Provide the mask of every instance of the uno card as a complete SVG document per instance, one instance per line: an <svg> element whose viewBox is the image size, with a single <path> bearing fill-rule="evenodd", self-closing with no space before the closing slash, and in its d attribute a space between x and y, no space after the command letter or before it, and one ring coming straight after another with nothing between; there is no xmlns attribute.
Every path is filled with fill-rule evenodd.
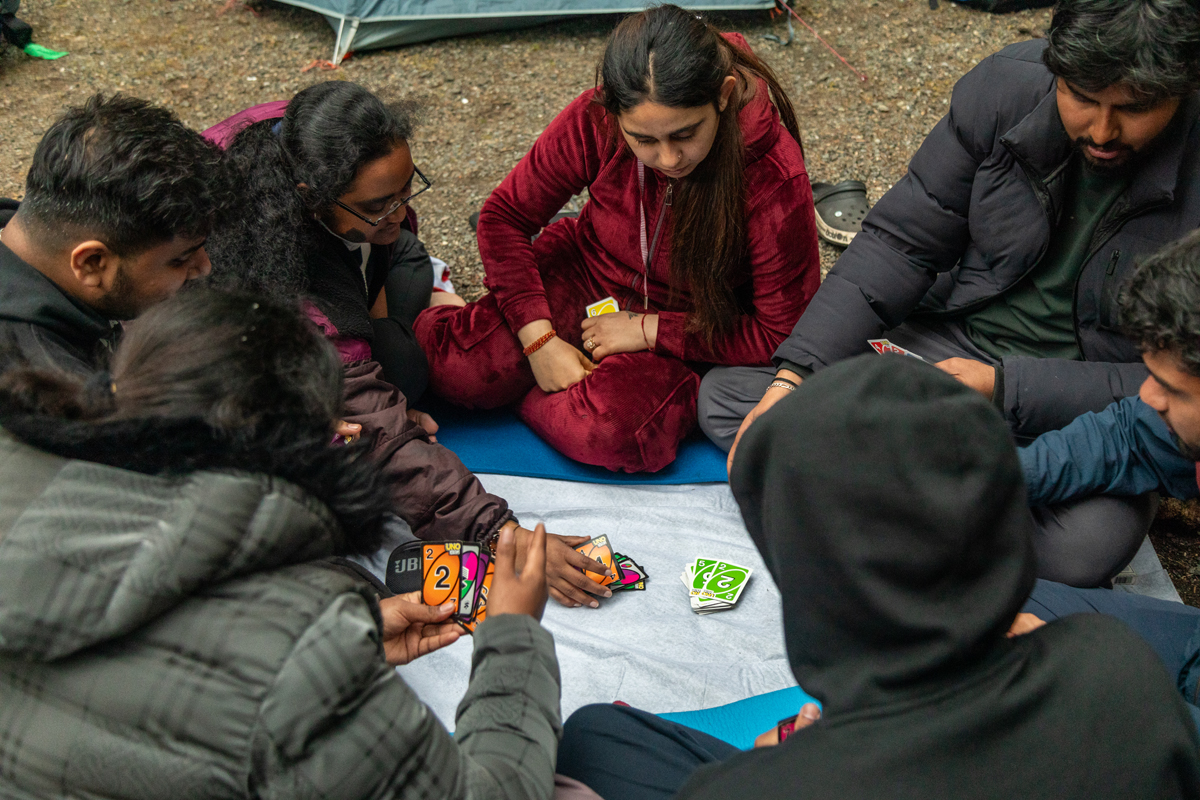
<svg viewBox="0 0 1200 800"><path fill-rule="evenodd" d="M588 317L594 317L608 313L614 313L620 310L617 302L611 295L586 306L586 310Z"/></svg>
<svg viewBox="0 0 1200 800"><path fill-rule="evenodd" d="M700 599L708 599L717 600L731 605L736 603L749 578L753 569L722 561L712 569L700 595Z"/></svg>
<svg viewBox="0 0 1200 800"><path fill-rule="evenodd" d="M477 626L487 617L487 600L495 568L494 562L489 558L486 562L486 568L483 573L483 577L479 584L479 593L475 605L473 618L458 623L469 632L473 633Z"/></svg>
<svg viewBox="0 0 1200 800"><path fill-rule="evenodd" d="M648 576L644 569L638 565L630 558L621 554L614 554L614 559L620 569L620 579L612 584L611 589L615 591L628 589L635 590L645 589L645 580Z"/></svg>
<svg viewBox="0 0 1200 800"><path fill-rule="evenodd" d="M720 562L715 559L696 558L692 566L691 573L691 581L689 589L689 595L693 597L699 596L703 591L708 578L711 577L712 571Z"/></svg>
<svg viewBox="0 0 1200 800"><path fill-rule="evenodd" d="M925 362L924 358L913 352L892 343L885 337L880 339L870 339L866 341L876 352L882 355L890 353L912 357Z"/></svg>
<svg viewBox="0 0 1200 800"><path fill-rule="evenodd" d="M620 567L615 563L614 555L606 535L601 535L575 548L578 552L608 568L612 575L607 577L593 572L584 572L587 577L603 586L607 586L620 580Z"/></svg>
<svg viewBox="0 0 1200 800"><path fill-rule="evenodd" d="M445 542L443 543L425 543L422 548L422 602L427 605L437 606L449 600L458 601L458 593L461 574L461 542Z"/></svg>
<svg viewBox="0 0 1200 800"><path fill-rule="evenodd" d="M457 613L454 615L456 620L467 621L473 616L484 568L482 561L480 545L472 543L463 543L461 547L459 597Z"/></svg>

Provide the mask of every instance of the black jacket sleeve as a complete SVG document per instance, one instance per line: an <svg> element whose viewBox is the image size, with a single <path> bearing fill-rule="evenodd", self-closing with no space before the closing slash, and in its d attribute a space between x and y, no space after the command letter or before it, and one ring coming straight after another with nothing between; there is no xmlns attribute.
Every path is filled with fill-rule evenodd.
<svg viewBox="0 0 1200 800"><path fill-rule="evenodd" d="M1014 435L1032 437L1067 426L1078 416L1087 412L1100 412L1114 402L1136 394L1149 372L1141 362L1125 363L1109 363L1023 357L1006 357L1003 361L1004 383L1003 413Z"/></svg>
<svg viewBox="0 0 1200 800"><path fill-rule="evenodd" d="M791 334L775 352L776 365L785 360L814 371L870 349L867 340L880 337L883 332L900 324L925 296L939 274L954 268L969 243L968 214L972 184L982 155L972 144L964 144L956 115L960 95L985 77L975 74L986 68L982 65L959 82L950 113L935 126L909 164L908 173L879 200L864 221L863 228L829 274Z"/></svg>

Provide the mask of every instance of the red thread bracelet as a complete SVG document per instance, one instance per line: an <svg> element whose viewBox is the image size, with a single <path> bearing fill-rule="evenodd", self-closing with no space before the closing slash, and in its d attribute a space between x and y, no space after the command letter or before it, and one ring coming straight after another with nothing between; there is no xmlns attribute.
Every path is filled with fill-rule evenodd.
<svg viewBox="0 0 1200 800"><path fill-rule="evenodd" d="M556 336L556 331L552 330L539 338L523 349L523 355L527 357L534 353Z"/></svg>
<svg viewBox="0 0 1200 800"><path fill-rule="evenodd" d="M641 329L643 334L644 340L647 346L647 350L654 353L654 348L649 342L648 337L646 333L645 326L645 321L648 314L643 314L641 318Z"/></svg>

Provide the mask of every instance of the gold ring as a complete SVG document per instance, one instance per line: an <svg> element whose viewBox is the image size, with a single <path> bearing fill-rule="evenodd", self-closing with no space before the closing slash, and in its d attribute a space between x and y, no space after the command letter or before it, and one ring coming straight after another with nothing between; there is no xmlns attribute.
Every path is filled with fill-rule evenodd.
<svg viewBox="0 0 1200 800"><path fill-rule="evenodd" d="M590 351L594 350L595 346L596 346L594 342L593 338L589 338L585 344L585 348Z"/></svg>

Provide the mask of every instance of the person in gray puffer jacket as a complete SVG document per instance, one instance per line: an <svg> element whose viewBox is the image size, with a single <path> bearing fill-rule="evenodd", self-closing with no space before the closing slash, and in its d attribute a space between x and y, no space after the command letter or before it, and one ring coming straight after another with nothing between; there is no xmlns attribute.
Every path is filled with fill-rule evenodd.
<svg viewBox="0 0 1200 800"><path fill-rule="evenodd" d="M392 668L459 638L448 607L425 607L414 596L380 598L370 585L330 565L330 557L378 548L389 504L387 487L360 444L331 446L342 372L332 348L295 312L238 295L187 291L138 318L119 345L110 375L83 385L68 376L19 368L0 377L0 795L9 798L546 798L551 795L560 719L560 681L552 637L537 623L546 599L543 529L518 575L512 533L501 537L488 617L476 630L471 679L451 736Z"/></svg>

